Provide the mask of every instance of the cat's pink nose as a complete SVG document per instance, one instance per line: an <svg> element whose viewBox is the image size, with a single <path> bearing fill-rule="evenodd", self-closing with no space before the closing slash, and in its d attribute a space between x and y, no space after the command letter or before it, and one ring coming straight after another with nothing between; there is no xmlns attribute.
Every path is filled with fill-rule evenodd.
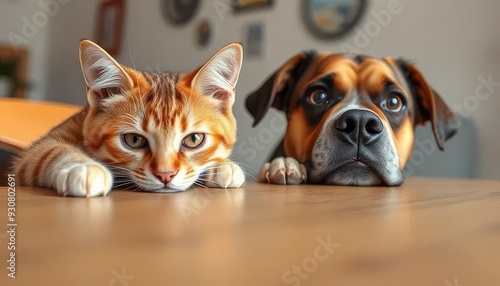
<svg viewBox="0 0 500 286"><path fill-rule="evenodd" d="M177 175L177 171L155 171L154 174L162 183L167 184Z"/></svg>

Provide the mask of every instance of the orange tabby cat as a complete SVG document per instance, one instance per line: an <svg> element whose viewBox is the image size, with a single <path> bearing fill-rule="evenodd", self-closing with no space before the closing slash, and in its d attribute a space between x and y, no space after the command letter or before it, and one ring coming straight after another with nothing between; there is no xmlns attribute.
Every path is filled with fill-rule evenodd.
<svg viewBox="0 0 500 286"><path fill-rule="evenodd" d="M228 159L236 138L236 122L232 112L236 86L242 63L242 46L234 42L218 51L206 64L192 72L183 74L140 72L121 65L96 44L84 39L80 44L80 61L86 85L88 105L81 111L56 127L36 142L15 161L15 170L22 184L26 185L53 188L62 196L94 196L105 195L111 190L113 183L132 184L139 190L158 192L184 191L199 180L209 187L236 188L244 184L244 173L240 167Z"/></svg>

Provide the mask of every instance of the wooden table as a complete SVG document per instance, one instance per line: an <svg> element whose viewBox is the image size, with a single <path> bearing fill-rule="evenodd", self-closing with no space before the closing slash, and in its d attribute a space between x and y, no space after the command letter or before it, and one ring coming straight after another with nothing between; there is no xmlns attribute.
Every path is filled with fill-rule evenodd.
<svg viewBox="0 0 500 286"><path fill-rule="evenodd" d="M192 189L186 192L171 194L143 193L115 190L109 196L89 199L57 197L52 190L16 187L16 279L8 278L6 266L8 236L3 236L0 246L2 265L0 269L0 285L302 285L394 285L479 286L500 285L500 182L444 179L411 178L401 187L276 186L249 182L243 189L225 190ZM0 189L0 221L6 228L8 196L6 187Z"/></svg>
<svg viewBox="0 0 500 286"><path fill-rule="evenodd" d="M8 98L0 98L0 148L8 149L17 152L25 149L29 147L33 141L45 134L51 129L80 110L83 106L65 104L53 102L32 101L24 99Z"/></svg>

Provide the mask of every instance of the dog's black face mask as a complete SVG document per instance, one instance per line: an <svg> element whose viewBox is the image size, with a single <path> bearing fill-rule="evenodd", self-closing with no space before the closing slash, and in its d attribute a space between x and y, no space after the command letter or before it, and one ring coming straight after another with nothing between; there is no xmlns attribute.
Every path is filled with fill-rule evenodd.
<svg viewBox="0 0 500 286"><path fill-rule="evenodd" d="M282 143L272 157L292 157L307 168L307 179L311 183L351 185L400 185L404 180L403 170L411 155L414 138L414 127L427 121L431 122L437 144L442 150L445 142L458 131L458 121L452 112L435 91L433 91L419 71L411 64L403 60L380 59L342 54L330 54L307 52L298 55L289 60L256 91L247 97L246 107L255 119L254 126L258 124L271 106L285 113L288 121L287 131Z"/></svg>

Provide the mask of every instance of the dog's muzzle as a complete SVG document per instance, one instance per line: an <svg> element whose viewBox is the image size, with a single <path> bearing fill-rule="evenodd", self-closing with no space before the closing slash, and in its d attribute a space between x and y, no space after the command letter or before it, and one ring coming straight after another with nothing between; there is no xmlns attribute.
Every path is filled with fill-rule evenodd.
<svg viewBox="0 0 500 286"><path fill-rule="evenodd" d="M397 151L391 136L378 116L371 111L358 109L347 110L337 118L326 125L314 146L312 159L309 165L310 181L314 183L345 185L398 185L402 183L404 178L403 174L399 167Z"/></svg>

